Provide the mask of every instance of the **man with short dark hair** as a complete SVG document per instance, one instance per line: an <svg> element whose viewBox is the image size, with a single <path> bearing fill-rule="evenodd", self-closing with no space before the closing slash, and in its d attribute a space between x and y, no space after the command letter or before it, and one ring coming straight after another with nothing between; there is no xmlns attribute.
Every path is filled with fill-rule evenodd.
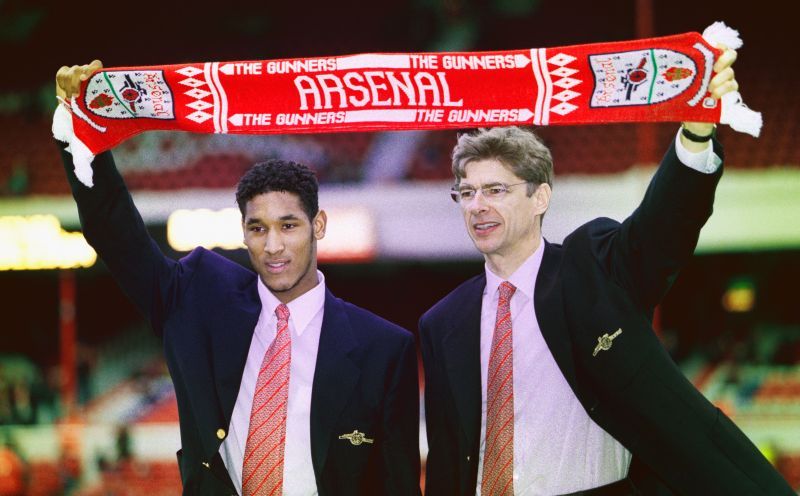
<svg viewBox="0 0 800 496"><path fill-rule="evenodd" d="M313 173L303 165L275 159L253 166L240 180L235 197L241 211L244 240L255 273L211 251L199 247L177 262L164 256L149 235L109 152L97 156L93 163L95 185L89 189L74 177L69 151L63 151L64 162L85 235L125 291L163 339L167 363L177 395L182 448L177 454L185 495L332 495L419 494L418 387L415 347L412 334L331 294L317 265L317 241L325 236L327 214L318 208L318 185ZM57 74L57 95L67 99L78 92L80 82L103 65L98 61L86 66L63 67ZM66 117L69 126L69 115L60 106L53 125Z"/></svg>
<svg viewBox="0 0 800 496"><path fill-rule="evenodd" d="M553 162L549 151L533 133L517 128L492 128L460 136L453 152L454 198L461 210L469 236L486 261L484 273L463 283L423 315L420 321L420 339L425 371L425 411L429 449L426 467L426 495L671 495L791 495L791 489L736 426L698 392L673 363L651 328L653 311L686 261L692 256L702 226L711 214L714 192L722 172L722 149L713 137L712 123L684 123L635 212L621 223L605 218L595 219L572 232L560 246L543 240L540 223L550 204ZM717 62L709 90L715 99L738 88L731 66L736 53L727 49Z"/></svg>

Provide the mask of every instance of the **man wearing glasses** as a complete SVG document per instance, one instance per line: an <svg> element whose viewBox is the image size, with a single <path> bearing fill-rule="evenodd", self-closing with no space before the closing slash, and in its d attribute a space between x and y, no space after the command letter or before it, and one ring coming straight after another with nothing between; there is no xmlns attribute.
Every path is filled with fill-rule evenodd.
<svg viewBox="0 0 800 496"><path fill-rule="evenodd" d="M682 266L692 255L702 227L711 214L715 188L722 174L721 146L713 139L713 124L685 122L655 175L639 207L622 224L602 217L579 227L558 246L542 239L541 224L550 202L553 168L550 152L533 133L517 128L494 128L460 136L453 152L452 165L456 183L451 194L461 209L469 236L485 259L485 272L461 284L420 319L420 338L425 370L425 408L429 449L426 472L426 495L692 494L757 495L795 494L736 426L698 393L673 363L651 328L653 311ZM736 53L728 49L717 63L710 90L715 99L739 87L730 68Z"/></svg>

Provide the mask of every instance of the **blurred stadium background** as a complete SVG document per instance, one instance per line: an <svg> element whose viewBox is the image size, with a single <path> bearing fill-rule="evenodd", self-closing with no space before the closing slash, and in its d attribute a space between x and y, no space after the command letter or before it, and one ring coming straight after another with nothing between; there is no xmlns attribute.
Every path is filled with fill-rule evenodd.
<svg viewBox="0 0 800 496"><path fill-rule="evenodd" d="M707 1L410 0L406 2L330 2L319 5L293 2L155 3L0 1L0 51L4 67L0 90L0 494L178 495L180 486L174 452L179 448L175 399L157 339L116 286L105 267L82 244L76 213L49 128L54 103L52 79L59 66L101 59L108 67L216 60L246 60L393 51L488 50L555 46L699 31L719 19L739 30L746 44L735 67L747 104L763 113L765 125L759 140L721 128L727 159L713 217L704 230L697 252L657 312L656 326L667 348L698 388L736 421L795 488L800 488L800 162L796 43L786 41L794 32L797 13L791 4L766 1L739 7L735 2ZM449 155L455 132L405 132L373 134L286 135L265 137L153 133L134 138L115 149L115 155L153 236L168 253L179 258L194 244L216 244L222 253L246 265L238 240L233 190L237 178L252 162L275 156L301 161L315 168L321 183L321 206L329 211L331 234L320 246L323 272L334 293L415 331L420 314L461 281L483 269L463 229L456 207L449 198ZM621 219L635 207L676 125L648 124L543 128L539 131L554 152L556 171L554 204L544 225L545 237L556 242L583 221L602 215ZM213 238L232 229L232 242ZM78 268L58 268L76 261Z"/></svg>

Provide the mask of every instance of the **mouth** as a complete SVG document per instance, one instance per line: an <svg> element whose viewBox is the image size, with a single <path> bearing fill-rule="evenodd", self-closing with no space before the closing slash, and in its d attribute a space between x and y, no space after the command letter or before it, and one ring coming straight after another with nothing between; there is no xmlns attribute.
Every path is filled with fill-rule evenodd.
<svg viewBox="0 0 800 496"><path fill-rule="evenodd" d="M265 263L266 270L272 274L277 274L281 273L286 270L289 264L289 260L283 260L270 262Z"/></svg>
<svg viewBox="0 0 800 496"><path fill-rule="evenodd" d="M482 222L473 224L473 230L477 236L486 236L490 234L499 228L500 224L496 222Z"/></svg>

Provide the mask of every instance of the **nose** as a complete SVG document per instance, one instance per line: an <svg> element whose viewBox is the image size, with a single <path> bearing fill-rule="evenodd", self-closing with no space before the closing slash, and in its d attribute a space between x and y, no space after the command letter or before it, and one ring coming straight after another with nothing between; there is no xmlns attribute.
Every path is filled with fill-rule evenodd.
<svg viewBox="0 0 800 496"><path fill-rule="evenodd" d="M272 229L267 232L264 247L265 252L272 255L282 252L284 248L283 240L281 234L276 230Z"/></svg>
<svg viewBox="0 0 800 496"><path fill-rule="evenodd" d="M467 205L467 209L473 214L477 214L482 213L488 210L488 204L486 199L483 194L482 190L478 189L475 193L474 197L468 201Z"/></svg>

